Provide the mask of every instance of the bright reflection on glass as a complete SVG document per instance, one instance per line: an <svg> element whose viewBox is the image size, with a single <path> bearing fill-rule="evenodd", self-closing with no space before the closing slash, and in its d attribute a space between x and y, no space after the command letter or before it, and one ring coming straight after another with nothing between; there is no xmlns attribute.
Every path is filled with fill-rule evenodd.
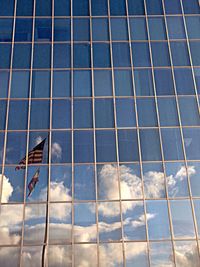
<svg viewBox="0 0 200 267"><path fill-rule="evenodd" d="M90 267L94 267L98 266L97 263L97 249L96 244L75 244L74 249L75 260L74 265L76 267L85 266ZM66 266L65 264L63 267L67 267ZM70 264L69 267L71 266Z"/></svg>
<svg viewBox="0 0 200 267"><path fill-rule="evenodd" d="M19 266L20 256L20 247L0 247L0 266L8 267L12 266L13 267L17 267Z"/></svg>
<svg viewBox="0 0 200 267"><path fill-rule="evenodd" d="M51 267L71 267L72 261L72 249L70 245L50 245L48 248L48 266Z"/></svg>
<svg viewBox="0 0 200 267"><path fill-rule="evenodd" d="M42 266L42 251L43 247L41 246L26 246L28 247L24 247L22 253L22 266L31 266L33 267Z"/></svg>
<svg viewBox="0 0 200 267"><path fill-rule="evenodd" d="M99 248L99 252L100 266L102 267L106 266L107 267L122 267L123 265L122 247L122 244L120 243L109 243L107 244L100 244Z"/></svg>
<svg viewBox="0 0 200 267"><path fill-rule="evenodd" d="M148 262L147 247L147 243L143 242L139 242L141 243L125 243L125 247L126 263L126 267L133 267L131 266L138 267L147 267L149 266Z"/></svg>

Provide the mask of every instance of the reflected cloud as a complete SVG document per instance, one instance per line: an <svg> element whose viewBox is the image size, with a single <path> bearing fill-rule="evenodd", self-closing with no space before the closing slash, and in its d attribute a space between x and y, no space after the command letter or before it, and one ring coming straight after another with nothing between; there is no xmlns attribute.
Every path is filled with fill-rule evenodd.
<svg viewBox="0 0 200 267"><path fill-rule="evenodd" d="M9 199L12 195L13 191L13 187L10 182L9 179L10 178L8 178L4 175L3 177L1 173L0 175L0 186L1 188L1 183L2 185L3 187L2 188L2 196L1 200L3 203L7 203ZM4 183L2 184L2 183L2 181ZM3 181L2 180L3 178Z"/></svg>
<svg viewBox="0 0 200 267"><path fill-rule="evenodd" d="M52 151L52 156L57 157L55 158L60 159L62 156L62 147L58 144L60 143L55 142L52 144L51 153Z"/></svg>

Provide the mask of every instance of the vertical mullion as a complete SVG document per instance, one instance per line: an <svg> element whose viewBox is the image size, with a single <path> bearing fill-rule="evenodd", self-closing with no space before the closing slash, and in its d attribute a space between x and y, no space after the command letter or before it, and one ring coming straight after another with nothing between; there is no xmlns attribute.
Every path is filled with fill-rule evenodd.
<svg viewBox="0 0 200 267"><path fill-rule="evenodd" d="M114 128L115 133L116 149L117 167L117 171L119 194L119 202L120 212L121 228L122 246L123 261L123 265L124 267L126 266L125 253L124 234L123 225L122 206L121 194L120 175L119 154L118 143L118 133L117 129L116 110L116 103L115 90L114 71L113 59L112 46L112 41L111 24L110 5L110 0L107 0L108 6L108 20L109 34L110 52L111 65L112 81L112 88L113 98L114 116L114 124L115 130Z"/></svg>
<svg viewBox="0 0 200 267"><path fill-rule="evenodd" d="M190 180L189 182L188 170L186 153L185 149L183 133L183 127L181 121L181 116L178 102L178 98L176 84L174 69L174 67L172 57L171 46L169 38L168 26L167 25L166 14L165 9L164 0L162 0L163 9L164 13L164 17L166 29L167 39L169 50L170 60L172 71L173 82L175 94L177 110L178 114L178 118L180 127L180 131L182 144L184 158L184 162L186 167L187 178L189 195L190 202L193 219L194 227L196 238L198 241L198 233L197 226L196 226L194 218L195 218L194 207L192 200L191 193ZM174 250L175 263L176 265L176 260L175 247ZM197 245L199 249L199 245L197 241ZM200 253L198 249L198 254ZM174 236L173 237L174 239Z"/></svg>
<svg viewBox="0 0 200 267"><path fill-rule="evenodd" d="M26 143L27 141L26 150L26 165L24 183L24 190L23 209L23 215L22 232L22 236L20 254L20 267L23 265L22 257L23 255L24 236L25 221L25 217L26 199L26 191L28 172L28 156L30 133L30 123L31 105L31 94L32 90L33 64L34 45L34 41L35 23L35 10L36 0L34 0L33 5L33 20L32 29L31 54L30 74L29 91L28 110L28 115L27 134L27 138Z"/></svg>
<svg viewBox="0 0 200 267"><path fill-rule="evenodd" d="M99 230L98 211L98 189L97 184L98 186L97 179L97 168L96 149L96 133L95 128L96 130L95 117L95 101L94 82L94 71L93 52L93 44L92 25L92 5L91 1L93 0L89 0L90 21L90 35L91 53L91 70L92 88L92 106L93 124L93 135L94 141L93 139L94 147L94 172L95 178L94 176L95 182L95 204L96 220L97 238L97 266L100 266L99 255Z"/></svg>

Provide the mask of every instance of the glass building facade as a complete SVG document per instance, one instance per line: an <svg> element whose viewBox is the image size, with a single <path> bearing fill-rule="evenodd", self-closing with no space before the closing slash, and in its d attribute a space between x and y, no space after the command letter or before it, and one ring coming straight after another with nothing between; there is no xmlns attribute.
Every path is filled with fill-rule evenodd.
<svg viewBox="0 0 200 267"><path fill-rule="evenodd" d="M0 266L50 267L200 267L200 74L200 9L198 0L0 0ZM26 164L26 169L14 170L20 162L43 138L47 138L43 152L43 160L41 164ZM39 180L30 196L28 186L38 167L40 168Z"/></svg>

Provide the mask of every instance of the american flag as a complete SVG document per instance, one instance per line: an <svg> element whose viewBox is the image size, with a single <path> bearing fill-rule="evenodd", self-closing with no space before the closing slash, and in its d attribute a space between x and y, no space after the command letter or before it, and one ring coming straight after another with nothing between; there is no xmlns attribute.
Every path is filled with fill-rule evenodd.
<svg viewBox="0 0 200 267"><path fill-rule="evenodd" d="M39 180L38 178L39 178L40 169L38 168L31 180L28 185L29 193L28 194L28 198L34 189L36 185Z"/></svg>
<svg viewBox="0 0 200 267"><path fill-rule="evenodd" d="M43 150L46 139L45 137L45 139L32 149L28 154L28 164L38 164L42 162L43 156ZM16 170L25 169L26 161L26 157L24 157L19 163L19 165L14 169Z"/></svg>

